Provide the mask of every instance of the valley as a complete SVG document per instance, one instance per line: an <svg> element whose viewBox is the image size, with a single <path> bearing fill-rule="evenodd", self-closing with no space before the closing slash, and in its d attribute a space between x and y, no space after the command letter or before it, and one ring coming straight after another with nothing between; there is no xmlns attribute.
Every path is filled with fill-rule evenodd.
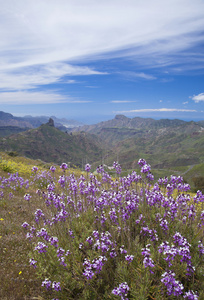
<svg viewBox="0 0 204 300"><path fill-rule="evenodd" d="M11 114L0 114L2 117L0 124L6 124L0 128L4 134L0 139L0 151L10 152L14 151L19 154L34 159L41 159L42 161L60 164L65 161L71 163L72 165L83 169L84 163L90 163L95 168L102 163L110 167L115 160L120 163L123 170L124 174L129 170L133 170L138 168L137 163L138 159L142 157L148 161L154 170L155 178L157 179L167 173L174 173L178 175L184 175L185 179L193 185L192 178L203 175L204 163L204 132L203 121L197 122L186 122L182 120L172 120L166 119L156 120L148 118L142 118L136 117L132 119L122 115L116 115L114 119L92 125L74 126L74 120L71 127L65 129L63 124L57 122L57 128L53 119L37 127L33 128L10 126L14 117ZM44 117L36 118L35 119L35 126L46 119ZM21 125L28 124L28 119L20 118Z"/></svg>

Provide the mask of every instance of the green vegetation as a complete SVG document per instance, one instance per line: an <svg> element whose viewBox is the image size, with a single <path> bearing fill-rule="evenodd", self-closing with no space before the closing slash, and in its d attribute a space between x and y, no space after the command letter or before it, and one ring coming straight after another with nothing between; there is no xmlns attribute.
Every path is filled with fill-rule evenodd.
<svg viewBox="0 0 204 300"><path fill-rule="evenodd" d="M82 134L67 134L59 130L54 127L49 126L45 124L36 129L32 129L21 133L17 135L13 135L9 137L0 139L0 148L2 151L13 152L17 152L20 154L32 159L40 159L46 162L54 162L60 164L64 161L68 161L74 165L81 167L82 163L82 160L87 160L92 163L92 162L97 160L101 156L101 152L103 148L96 137L86 133Z"/></svg>

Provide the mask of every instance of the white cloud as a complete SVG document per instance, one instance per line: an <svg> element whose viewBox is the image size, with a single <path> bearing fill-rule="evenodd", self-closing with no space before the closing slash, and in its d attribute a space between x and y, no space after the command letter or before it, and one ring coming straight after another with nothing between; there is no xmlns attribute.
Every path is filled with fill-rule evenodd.
<svg viewBox="0 0 204 300"><path fill-rule="evenodd" d="M195 95L192 97L191 96L192 100L194 100L196 104L197 103L204 101L204 93L199 93L201 94Z"/></svg>
<svg viewBox="0 0 204 300"><path fill-rule="evenodd" d="M2 105L4 104L9 105L16 104L20 105L37 104L44 104L63 103L87 103L92 101L85 101L78 99L72 98L74 97L64 96L59 94L55 92L41 92L23 91L19 91L17 92L4 92L0 93L0 104Z"/></svg>
<svg viewBox="0 0 204 300"><path fill-rule="evenodd" d="M16 68L12 70L11 69L5 70L0 70L1 79L0 84L0 89L12 90L27 89L31 89L35 88L39 86L63 82L63 76L68 75L76 76L78 75L82 76L83 75L107 74L105 73L99 72L87 67L74 66L64 63L54 63L51 65L42 65L29 67L19 68L21 69ZM69 80L64 83L74 83L74 80Z"/></svg>
<svg viewBox="0 0 204 300"><path fill-rule="evenodd" d="M172 108L173 109L165 108L162 108L158 109L138 109L134 110L122 111L118 111L113 113L122 113L120 114L127 113L138 113L143 112L141 113L145 112L143 113L150 112L198 112L195 110L184 109L180 109Z"/></svg>
<svg viewBox="0 0 204 300"><path fill-rule="evenodd" d="M106 0L102 1L84 0L73 1L61 0L56 1L52 0L36 1L32 0L28 1L20 0L14 2L13 0L2 1L0 16L1 23L0 42L1 56L6 64L10 64L25 66L48 63L52 63L58 61L75 61L86 57L91 58L96 55L101 55L115 51L119 51L121 56L125 55L130 56L163 53L173 53L190 48L192 44L199 42L204 39L199 35L203 32L204 22L203 14L204 10L204 4L202 0L156 0L153 2L149 0L138 1L132 0L122 1L124 0Z"/></svg>
<svg viewBox="0 0 204 300"><path fill-rule="evenodd" d="M22 0L15 1L14 0L1 1L0 20L0 73L1 77L0 88L13 90L18 89L31 89L37 86L60 82L64 76L98 75L107 73L84 66L87 62L103 58L126 57L133 59L146 66L159 66L174 65L183 59L182 64L193 61L188 57L193 58L195 67L203 66L202 59L202 53L189 52L187 51L203 41L204 15L204 2L200 0L145 0L141 1L129 0L105 0L101 1L87 0L70 1L64 0L32 0L28 1ZM156 77L143 72L134 72L126 76L151 80L156 79ZM185 50L189 53L184 56Z"/></svg>
<svg viewBox="0 0 204 300"><path fill-rule="evenodd" d="M183 105L188 104L188 101L182 103L185 104Z"/></svg>

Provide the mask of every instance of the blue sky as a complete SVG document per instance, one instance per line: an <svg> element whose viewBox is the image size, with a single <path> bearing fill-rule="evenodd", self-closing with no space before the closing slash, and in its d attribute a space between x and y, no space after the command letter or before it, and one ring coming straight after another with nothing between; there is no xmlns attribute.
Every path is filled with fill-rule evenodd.
<svg viewBox="0 0 204 300"><path fill-rule="evenodd" d="M17 0L1 1L0 19L0 110L11 113L16 116L31 115L35 116L44 115L74 119L90 124L114 118L115 114L123 114L129 117L175 118L186 120L204 120L204 0L105 0L101 1L89 0Z"/></svg>

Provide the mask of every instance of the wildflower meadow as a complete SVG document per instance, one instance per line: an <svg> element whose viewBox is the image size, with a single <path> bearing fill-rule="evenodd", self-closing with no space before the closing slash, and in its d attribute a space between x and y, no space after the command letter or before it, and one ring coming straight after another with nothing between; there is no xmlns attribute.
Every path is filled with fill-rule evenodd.
<svg viewBox="0 0 204 300"><path fill-rule="evenodd" d="M17 278L21 288L18 292L20 296L5 297L1 299L115 299L126 300L130 299L147 300L183 299L190 300L204 299L204 196L200 190L193 195L190 191L190 187L181 176L175 176L165 177L155 181L149 164L143 159L138 159L139 172L133 171L126 176L121 176L121 168L118 162L113 162L114 174L110 175L101 164L95 171L88 163L85 167L83 172L71 170L65 162L59 167L52 165L45 171L36 166L32 167L31 175L24 178L17 173L11 173L0 177L0 202L2 208L8 206L9 201L20 201L21 218L14 224L18 216L14 214L8 223L9 213L0 216L1 242L12 232L13 228L8 232L8 227L15 226L21 236L24 249L22 249L24 263L27 269L22 271L20 267L13 271L13 282ZM33 289L36 298L28 298ZM2 242L2 248L7 254L8 260L9 254ZM17 259L12 253L12 259Z"/></svg>

